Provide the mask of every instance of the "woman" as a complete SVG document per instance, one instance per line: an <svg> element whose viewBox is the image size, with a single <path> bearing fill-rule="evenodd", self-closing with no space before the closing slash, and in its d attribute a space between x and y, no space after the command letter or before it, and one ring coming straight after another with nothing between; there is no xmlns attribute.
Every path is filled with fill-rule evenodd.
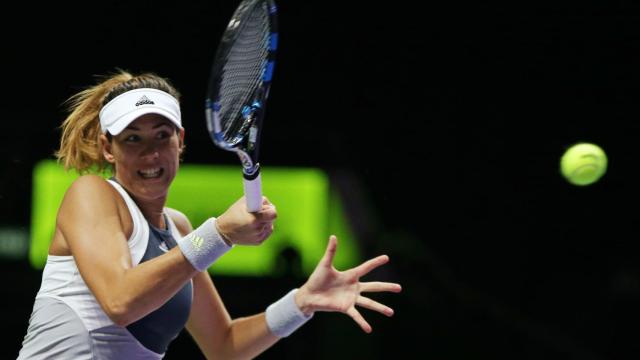
<svg viewBox="0 0 640 360"><path fill-rule="evenodd" d="M399 284L379 282L360 283L360 277L389 260L387 256L379 256L345 272L338 272L331 266L338 240L331 236L324 256L306 283L298 289L294 289L259 314L236 319L231 319L206 269L217 259L236 245L258 245L270 236L277 215L275 207L264 197L261 211L248 213L242 197L217 218L210 218L194 230L185 215L176 210L165 207L169 187L177 172L184 143L178 93L166 79L150 73L135 76L122 71L71 98L71 113L63 123L61 143L57 156L67 169L73 168L83 174L68 189L61 204L40 290L37 295L19 359L61 358L78 359L161 359L172 341L185 326L207 358L252 358L293 332L311 318L316 311L338 311L348 314L368 333L372 329L356 309L357 305L391 316L394 310L361 295L361 292L400 291ZM110 168L114 175L109 179L85 173Z"/></svg>

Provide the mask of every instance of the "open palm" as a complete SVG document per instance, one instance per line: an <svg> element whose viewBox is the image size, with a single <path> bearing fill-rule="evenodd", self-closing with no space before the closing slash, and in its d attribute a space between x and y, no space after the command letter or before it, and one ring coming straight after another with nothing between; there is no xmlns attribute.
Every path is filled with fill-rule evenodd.
<svg viewBox="0 0 640 360"><path fill-rule="evenodd" d="M382 255L369 260L355 267L345 271L339 271L333 267L333 261L337 248L337 238L332 235L324 255L305 284L300 289L297 295L300 303L305 304L302 308L309 312L320 311L341 312L350 316L365 332L370 333L372 328L356 308L356 305L390 316L394 313L393 309L362 295L365 292L401 292L400 284L385 282L360 282L360 278L379 266L386 264L389 260L388 256Z"/></svg>

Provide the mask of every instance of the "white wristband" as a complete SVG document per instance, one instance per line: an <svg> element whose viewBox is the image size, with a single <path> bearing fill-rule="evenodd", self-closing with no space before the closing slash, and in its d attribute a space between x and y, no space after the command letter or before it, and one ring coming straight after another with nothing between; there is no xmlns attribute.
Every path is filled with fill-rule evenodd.
<svg viewBox="0 0 640 360"><path fill-rule="evenodd" d="M206 220L202 225L186 236L177 242L180 249L189 262L199 271L204 271L220 257L230 250L233 246L227 244L219 233L215 224L216 219L212 217Z"/></svg>
<svg viewBox="0 0 640 360"><path fill-rule="evenodd" d="M295 295L298 289L294 289L279 300L268 306L266 310L266 322L271 332L278 337L287 337L305 323L313 317L313 313L307 316L299 309L295 302Z"/></svg>

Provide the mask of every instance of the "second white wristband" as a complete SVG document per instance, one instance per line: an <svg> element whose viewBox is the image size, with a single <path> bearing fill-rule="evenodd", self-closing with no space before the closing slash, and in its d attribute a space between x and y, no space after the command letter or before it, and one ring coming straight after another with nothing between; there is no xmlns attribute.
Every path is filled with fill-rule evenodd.
<svg viewBox="0 0 640 360"><path fill-rule="evenodd" d="M266 308L266 319L268 327L272 333L279 337L284 337L288 336L313 317L313 313L307 316L299 309L295 302L295 295L298 289L293 289L283 297Z"/></svg>

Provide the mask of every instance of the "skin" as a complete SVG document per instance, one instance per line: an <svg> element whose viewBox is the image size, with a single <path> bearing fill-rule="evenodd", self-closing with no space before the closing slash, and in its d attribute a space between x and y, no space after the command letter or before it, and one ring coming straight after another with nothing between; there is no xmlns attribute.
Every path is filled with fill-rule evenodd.
<svg viewBox="0 0 640 360"><path fill-rule="evenodd" d="M86 175L75 180L65 195L58 214L55 234L49 252L53 255L73 255L81 275L110 319L120 326L125 326L143 317L161 306L189 281L193 280L193 303L186 327L207 358L242 359L255 357L279 340L268 329L264 313L232 320L208 273L196 271L177 247L162 255L133 267L127 242L133 231L133 223L126 204L118 192L100 176ZM165 228L163 211L169 215L183 236L191 232L193 227L185 215L176 210L165 207L169 187L179 168L179 158L184 139L184 129L177 129L166 119L158 115L150 114L138 118L110 141L103 134L100 144L104 158L114 166L116 179L129 193L147 220L156 227ZM380 282L359 282L361 277L390 260L386 255L378 256L354 268L341 272L331 265L337 249L337 238L331 235L325 254L306 283L299 288L294 301L306 315L318 311L333 311L348 314L367 334L373 330L355 307L359 306L390 316L394 315L392 309L361 294L365 292L401 292L400 284ZM272 232L277 213L274 206L263 196L263 208L255 213L247 213L243 196L217 217L216 228L227 241L236 245L256 246L266 240Z"/></svg>

